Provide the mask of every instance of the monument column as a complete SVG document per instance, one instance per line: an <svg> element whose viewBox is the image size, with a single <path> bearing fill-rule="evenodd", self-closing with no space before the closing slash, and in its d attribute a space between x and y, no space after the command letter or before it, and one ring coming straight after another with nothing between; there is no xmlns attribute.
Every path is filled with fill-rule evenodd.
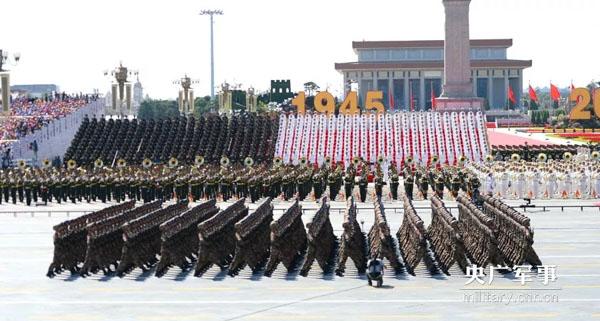
<svg viewBox="0 0 600 321"><path fill-rule="evenodd" d="M483 100L476 97L473 93L473 86L471 82L471 65L470 48L469 25L469 10L470 0L442 0L445 10L445 32L444 55L444 78L443 91L438 103L441 111L448 110L464 110L481 109Z"/></svg>

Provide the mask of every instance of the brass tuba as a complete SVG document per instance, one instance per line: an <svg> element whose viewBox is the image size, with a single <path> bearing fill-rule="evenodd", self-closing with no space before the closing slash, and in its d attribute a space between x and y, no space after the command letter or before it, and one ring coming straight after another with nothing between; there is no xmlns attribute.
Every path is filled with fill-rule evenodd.
<svg viewBox="0 0 600 321"><path fill-rule="evenodd" d="M304 167L307 166L308 162L306 158L307 157L302 157L300 160L300 165Z"/></svg>
<svg viewBox="0 0 600 321"><path fill-rule="evenodd" d="M563 158L565 161L569 161L573 159L573 157L572 153L568 152L566 152L563 154Z"/></svg>
<svg viewBox="0 0 600 321"><path fill-rule="evenodd" d="M103 163L102 159L98 158L99 159L96 159L94 163L94 167L98 169L99 168L103 167Z"/></svg>
<svg viewBox="0 0 600 321"><path fill-rule="evenodd" d="M175 157L171 157L168 162L168 164L169 168L173 168L177 167L178 163L178 161Z"/></svg>
<svg viewBox="0 0 600 321"><path fill-rule="evenodd" d="M196 166L202 166L204 164L205 160L203 156L199 155L198 154L195 158L194 162Z"/></svg>
<svg viewBox="0 0 600 321"><path fill-rule="evenodd" d="M223 156L222 158L221 156L220 162L221 166L228 166L230 162L228 157L227 156Z"/></svg>
<svg viewBox="0 0 600 321"><path fill-rule="evenodd" d="M546 162L547 160L547 155L544 153L539 153L537 157L537 160L540 162Z"/></svg>
<svg viewBox="0 0 600 321"><path fill-rule="evenodd" d="M149 158L145 158L142 162L142 164L143 168L147 169L151 167L153 164L153 163Z"/></svg>
<svg viewBox="0 0 600 321"><path fill-rule="evenodd" d="M67 168L70 169L75 169L77 165L75 160L71 159L67 162Z"/></svg>
<svg viewBox="0 0 600 321"><path fill-rule="evenodd" d="M51 167L51 161L48 159L44 159L42 162L42 167L45 169L47 169Z"/></svg>

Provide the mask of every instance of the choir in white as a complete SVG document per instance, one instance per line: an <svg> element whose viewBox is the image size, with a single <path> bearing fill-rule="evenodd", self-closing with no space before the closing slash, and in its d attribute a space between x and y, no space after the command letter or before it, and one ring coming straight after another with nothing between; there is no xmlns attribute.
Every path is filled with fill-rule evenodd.
<svg viewBox="0 0 600 321"><path fill-rule="evenodd" d="M468 167L479 176L482 183L481 192L507 199L521 199L525 198L538 199L591 199L600 198L600 164L597 160L584 156L568 160L541 162L509 161L496 161L485 164L471 163Z"/></svg>
<svg viewBox="0 0 600 321"><path fill-rule="evenodd" d="M378 158L383 157L389 163L400 167L409 157L417 164L427 166L435 154L441 164L455 165L462 158L481 163L489 152L484 116L481 112L440 113L436 112L399 112L395 113L329 116L324 114L281 115L275 156L281 158L285 164L298 164L304 157L308 162L322 165L328 157L335 163L342 162L347 167L355 156L359 156L372 165Z"/></svg>

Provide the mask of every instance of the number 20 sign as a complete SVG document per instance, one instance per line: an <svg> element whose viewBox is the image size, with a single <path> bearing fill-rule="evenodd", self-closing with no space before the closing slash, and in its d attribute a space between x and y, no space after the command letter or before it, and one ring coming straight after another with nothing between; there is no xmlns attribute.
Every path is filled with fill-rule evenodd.
<svg viewBox="0 0 600 321"><path fill-rule="evenodd" d="M320 113L334 114L336 108L335 99L331 93L324 91L317 94L314 99L314 106L316 111ZM383 113L386 111L382 101L383 97L383 91L368 91L365 98L365 108L367 111L371 110L375 110L379 113ZM358 105L358 97L357 92L351 91L347 95L343 102L341 104L339 110L340 114L356 114L360 113ZM290 104L296 106L298 114L305 114L305 109L306 99L305 92L300 91Z"/></svg>
<svg viewBox="0 0 600 321"><path fill-rule="evenodd" d="M591 95L590 91L586 88L576 88L571 92L570 97L570 102L576 102L575 106L572 110L569 116L571 120L589 120L593 117L590 110L586 110L591 101ZM593 100L593 110L596 117L600 119L600 90L595 90Z"/></svg>

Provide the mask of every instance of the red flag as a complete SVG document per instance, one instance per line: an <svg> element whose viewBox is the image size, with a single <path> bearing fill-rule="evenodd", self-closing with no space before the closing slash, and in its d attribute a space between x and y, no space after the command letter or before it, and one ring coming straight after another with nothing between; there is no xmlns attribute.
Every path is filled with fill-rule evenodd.
<svg viewBox="0 0 600 321"><path fill-rule="evenodd" d="M435 93L433 86L431 86L431 100L432 110L435 110L437 106L436 96Z"/></svg>
<svg viewBox="0 0 600 321"><path fill-rule="evenodd" d="M538 103L538 100L536 92L532 86L530 84L529 86L529 90L530 100L536 102L534 103Z"/></svg>
<svg viewBox="0 0 600 321"><path fill-rule="evenodd" d="M394 111L395 108L394 105L395 104L394 99L392 92L392 90L388 90L388 95L389 109L392 111Z"/></svg>
<svg viewBox="0 0 600 321"><path fill-rule="evenodd" d="M411 112L414 112L414 102L413 98L412 87L409 87L410 91L410 108Z"/></svg>
<svg viewBox="0 0 600 321"><path fill-rule="evenodd" d="M508 93L508 97L509 101L513 104L516 104L516 100L515 95L513 91L511 86L509 84Z"/></svg>
<svg viewBox="0 0 600 321"><path fill-rule="evenodd" d="M553 101L558 101L561 97L560 93L557 87L551 83L551 97Z"/></svg>
<svg viewBox="0 0 600 321"><path fill-rule="evenodd" d="M574 87L573 82L571 82L571 88L570 86L571 92L575 90L575 85Z"/></svg>

